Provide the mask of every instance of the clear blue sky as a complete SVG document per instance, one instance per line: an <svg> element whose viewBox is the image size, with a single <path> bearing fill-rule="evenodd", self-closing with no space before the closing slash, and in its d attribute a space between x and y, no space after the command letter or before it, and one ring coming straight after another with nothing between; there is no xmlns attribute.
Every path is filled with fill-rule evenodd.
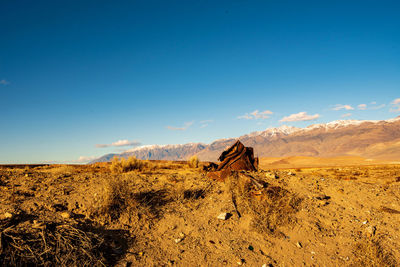
<svg viewBox="0 0 400 267"><path fill-rule="evenodd" d="M253 1L249 0L211 1L20 1L2 0L0 7L0 163L31 163L47 161L75 161L81 157L92 157L131 148L128 143L155 144L170 144L192 142L210 142L218 138L235 137L254 131L285 124L302 127L314 123L322 123L340 119L388 119L400 115L400 78L400 1L337 1Z"/></svg>

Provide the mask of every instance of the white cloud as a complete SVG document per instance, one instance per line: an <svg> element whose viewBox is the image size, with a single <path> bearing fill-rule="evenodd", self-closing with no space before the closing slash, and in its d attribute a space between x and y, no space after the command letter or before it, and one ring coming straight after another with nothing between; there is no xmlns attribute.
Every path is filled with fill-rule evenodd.
<svg viewBox="0 0 400 267"><path fill-rule="evenodd" d="M393 100L391 104L394 105L400 105L400 98L396 98L398 99Z"/></svg>
<svg viewBox="0 0 400 267"><path fill-rule="evenodd" d="M368 109L374 110L377 110L382 108L386 106L386 104L382 104L378 106L373 106Z"/></svg>
<svg viewBox="0 0 400 267"><path fill-rule="evenodd" d="M200 128L204 128L208 126L209 126L210 123L214 122L214 120L202 120L204 121L200 121Z"/></svg>
<svg viewBox="0 0 400 267"><path fill-rule="evenodd" d="M191 125L193 125L194 122L193 121L191 122L187 122L183 125L185 126L179 127L169 126L165 127L170 130L177 131L184 131L188 129Z"/></svg>
<svg viewBox="0 0 400 267"><path fill-rule="evenodd" d="M98 148L113 147L136 146L137 146L141 144L140 142L134 141L123 140L119 140L110 144L98 144L94 145Z"/></svg>
<svg viewBox="0 0 400 267"><path fill-rule="evenodd" d="M246 113L245 115L240 116L236 117L239 119L243 119L250 120L254 118Z"/></svg>
<svg viewBox="0 0 400 267"><path fill-rule="evenodd" d="M367 105L365 104L360 104L357 106L359 110L366 110L367 109Z"/></svg>
<svg viewBox="0 0 400 267"><path fill-rule="evenodd" d="M8 80L3 79L1 80L0 81L0 85L7 85L11 83L7 81Z"/></svg>
<svg viewBox="0 0 400 267"><path fill-rule="evenodd" d="M400 112L400 98L398 98L396 99L391 102L391 107L390 112Z"/></svg>
<svg viewBox="0 0 400 267"><path fill-rule="evenodd" d="M267 110L260 112L257 110L256 110L250 113L247 113L244 115L236 117L239 119L253 120L254 118L255 120L260 119L267 119L271 117L268 115L272 115L273 113L272 111L268 110Z"/></svg>
<svg viewBox="0 0 400 267"><path fill-rule="evenodd" d="M345 113L347 114L342 114L341 116L342 118L349 117L353 114L349 113Z"/></svg>
<svg viewBox="0 0 400 267"><path fill-rule="evenodd" d="M354 108L352 106L348 105L336 104L335 107L334 107L331 109L336 111L344 109L345 110L354 110Z"/></svg>
<svg viewBox="0 0 400 267"><path fill-rule="evenodd" d="M309 115L308 116L307 112L300 112L296 114L292 114L288 116L281 119L280 122L286 122L303 121L308 121L316 119L320 117L320 115L319 114Z"/></svg>
<svg viewBox="0 0 400 267"><path fill-rule="evenodd" d="M382 108L386 106L385 104L377 105L377 102L374 101L370 103L370 106L369 106L366 104L361 104L356 107L360 110L377 110Z"/></svg>

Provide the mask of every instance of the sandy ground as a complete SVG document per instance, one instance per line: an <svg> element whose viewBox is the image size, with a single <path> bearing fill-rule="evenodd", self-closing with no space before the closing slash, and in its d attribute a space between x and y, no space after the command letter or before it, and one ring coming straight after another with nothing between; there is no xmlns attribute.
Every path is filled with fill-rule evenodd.
<svg viewBox="0 0 400 267"><path fill-rule="evenodd" d="M242 265L251 266L323 266L396 266L400 260L399 222L400 218L400 165L386 165L317 167L285 169L265 168L272 166L264 162L261 171L249 174L265 187L260 190L253 189L237 175L225 182L211 181L200 168L190 168L185 164L159 163L153 169L117 174L111 173L106 164L93 166L78 166L0 167L0 224L15 217L13 224L29 228L36 224L54 222L84 224L107 236L114 247L105 265L130 266L219 266L223 265L232 266ZM225 220L216 218L222 213L229 213L230 217ZM0 260L6 256L0 253Z"/></svg>

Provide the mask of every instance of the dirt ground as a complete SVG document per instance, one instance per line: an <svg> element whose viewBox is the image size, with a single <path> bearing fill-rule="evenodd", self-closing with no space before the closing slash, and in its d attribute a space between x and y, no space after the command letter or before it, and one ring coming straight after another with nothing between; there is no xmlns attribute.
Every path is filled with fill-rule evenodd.
<svg viewBox="0 0 400 267"><path fill-rule="evenodd" d="M190 168L185 162L153 162L149 168L122 173L112 173L108 164L76 166L64 165L38 166L0 166L0 265L31 263L42 265L50 264L80 265L82 257L89 257L93 266L173 266L302 266L396 266L400 260L399 222L400 218L400 165L383 164L364 166L342 166L310 168L272 169L264 168L256 173L234 174L224 182L217 182L209 179L200 168ZM58 247L65 238L66 232L77 245L74 251L82 256L62 260L49 253L58 254L62 249L52 249L47 240L53 240ZM76 239L90 234L89 243L95 237L103 242L97 247L89 244L83 254L79 249L82 244ZM66 226L75 227L77 235L64 231L54 239L47 239L55 229L71 229ZM29 245L21 237L25 232L42 237ZM249 177L263 187L254 188ZM222 213L228 213L225 221L217 217ZM38 242L44 243L42 253ZM38 248L39 252L29 251L33 248Z"/></svg>

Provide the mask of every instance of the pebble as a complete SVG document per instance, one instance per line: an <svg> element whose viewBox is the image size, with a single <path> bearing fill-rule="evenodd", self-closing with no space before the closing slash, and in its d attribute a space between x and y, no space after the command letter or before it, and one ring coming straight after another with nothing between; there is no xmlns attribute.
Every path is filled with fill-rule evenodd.
<svg viewBox="0 0 400 267"><path fill-rule="evenodd" d="M217 218L221 220L226 220L231 216L230 213L222 213L220 214L219 214Z"/></svg>
<svg viewBox="0 0 400 267"><path fill-rule="evenodd" d="M178 238L174 240L176 244L177 242L177 244L180 243L183 239L182 238Z"/></svg>
<svg viewBox="0 0 400 267"><path fill-rule="evenodd" d="M371 237L375 235L376 231L376 227L374 226L368 226L367 228L366 226L365 232L366 230L366 235L369 237Z"/></svg>
<svg viewBox="0 0 400 267"><path fill-rule="evenodd" d="M63 212L60 214L62 218L67 219L71 217L71 214L68 212Z"/></svg>
<svg viewBox="0 0 400 267"><path fill-rule="evenodd" d="M14 215L8 212L5 212L4 215L4 217L8 219L8 218L12 218L13 216Z"/></svg>
<svg viewBox="0 0 400 267"><path fill-rule="evenodd" d="M301 242L297 242L296 245L298 248L302 248L302 246Z"/></svg>

